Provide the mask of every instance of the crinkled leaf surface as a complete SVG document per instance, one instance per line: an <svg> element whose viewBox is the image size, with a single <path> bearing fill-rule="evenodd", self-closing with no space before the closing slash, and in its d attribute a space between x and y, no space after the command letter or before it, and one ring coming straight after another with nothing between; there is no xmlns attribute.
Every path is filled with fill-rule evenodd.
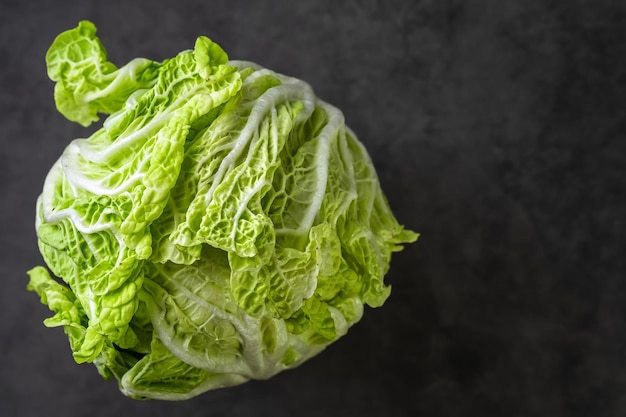
<svg viewBox="0 0 626 417"><path fill-rule="evenodd" d="M55 99L60 113L84 126L107 114L102 127L89 137L72 141L49 172L37 205L36 225L40 250L49 269L64 282L57 281L42 267L31 269L29 286L55 314L44 324L65 328L76 362L93 362L104 377L117 379L122 392L134 398L185 399L208 390L268 377L308 360L342 335L362 317L364 305L381 306L391 291L383 281L393 253L418 237L398 224L382 192L373 165L363 146L346 126L341 111L319 100L304 82L243 61L230 61L222 49L206 37L199 37L194 48L162 62L138 58L119 68L110 62L91 22L83 22L57 37L46 56L49 77L56 82Z"/></svg>

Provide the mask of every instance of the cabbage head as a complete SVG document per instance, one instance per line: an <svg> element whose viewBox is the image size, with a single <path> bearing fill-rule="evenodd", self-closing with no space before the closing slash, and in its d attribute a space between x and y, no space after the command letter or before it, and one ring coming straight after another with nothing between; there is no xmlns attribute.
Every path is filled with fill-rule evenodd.
<svg viewBox="0 0 626 417"><path fill-rule="evenodd" d="M123 393L133 398L186 399L211 389L236 385L251 379L265 379L304 362L346 333L362 317L364 306L381 307L391 292L383 281L392 253L418 237L398 224L380 188L375 169L363 145L346 126L341 111L317 98L308 84L246 61L230 61L221 47L204 36L198 38L193 49L161 62L138 58L119 68L109 61L92 23L85 21L56 37L46 56L48 75L55 83L54 96L58 110L68 119L86 126L108 114L101 128L90 136L72 141L50 170L37 203L36 222L39 249L51 273L41 265L29 271L29 287L55 313L43 323L64 328L76 363L93 363L104 378L116 378Z"/></svg>

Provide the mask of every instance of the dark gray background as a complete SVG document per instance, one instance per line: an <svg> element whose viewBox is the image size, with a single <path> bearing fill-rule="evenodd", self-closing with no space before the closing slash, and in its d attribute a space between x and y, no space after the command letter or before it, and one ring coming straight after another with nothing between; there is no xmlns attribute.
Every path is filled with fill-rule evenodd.
<svg viewBox="0 0 626 417"><path fill-rule="evenodd" d="M0 0L0 254L0 414L4 416L223 416L623 416L626 411L626 293L625 271L626 101L626 1L417 0L285 1L32 1ZM308 81L321 97L343 109L348 123L370 150L388 198L401 222L423 234L420 241L395 257L388 278L394 293L383 308L367 310L364 318L349 334L307 364L269 380L216 391L182 403L138 402L122 397L114 382L103 382L92 365L75 365L61 329L46 329L40 322L50 314L34 294L25 292L26 270L40 262L34 231L34 205L47 170L70 140L88 133L56 113L43 55L57 33L75 26L80 19L94 20L112 61L121 65L137 55L160 60L192 47L197 35L210 35L234 58L247 59Z"/></svg>

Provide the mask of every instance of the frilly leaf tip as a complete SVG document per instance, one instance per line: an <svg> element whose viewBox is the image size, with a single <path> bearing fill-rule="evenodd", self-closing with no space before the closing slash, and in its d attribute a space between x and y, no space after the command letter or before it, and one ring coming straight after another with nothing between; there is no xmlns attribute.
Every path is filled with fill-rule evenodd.
<svg viewBox="0 0 626 417"><path fill-rule="evenodd" d="M95 35L97 31L97 29L94 23L88 20L80 20L76 28L78 31L84 34Z"/></svg>
<svg viewBox="0 0 626 417"><path fill-rule="evenodd" d="M212 69L218 66L226 64L228 61L228 56L221 46L216 43L206 36L199 36L196 40L194 48L194 57L196 62L197 70L205 79L213 73Z"/></svg>

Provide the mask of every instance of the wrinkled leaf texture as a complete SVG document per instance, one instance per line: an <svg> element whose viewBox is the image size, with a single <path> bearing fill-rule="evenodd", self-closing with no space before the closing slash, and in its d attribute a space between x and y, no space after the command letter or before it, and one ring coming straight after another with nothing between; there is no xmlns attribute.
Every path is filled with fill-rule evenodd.
<svg viewBox="0 0 626 417"><path fill-rule="evenodd" d="M383 281L393 253L418 236L397 223L380 188L372 162L362 144L345 125L342 112L317 98L308 84L245 61L230 61L221 47L205 37L198 38L194 48L160 63L138 57L119 69L109 61L92 23L83 20L76 28L58 35L46 57L49 77L56 82L54 95L58 110L70 120L86 126L107 114L102 127L89 137L73 140L50 170L38 201L36 226L40 250L49 269L64 282L56 281L43 266L31 269L29 289L35 291L54 313L44 324L64 327L76 362L93 362L104 378L116 378L123 393L134 398L185 399L211 389L235 385L253 378L263 379L304 362L348 331L362 317L364 305L381 306L391 291Z"/></svg>

